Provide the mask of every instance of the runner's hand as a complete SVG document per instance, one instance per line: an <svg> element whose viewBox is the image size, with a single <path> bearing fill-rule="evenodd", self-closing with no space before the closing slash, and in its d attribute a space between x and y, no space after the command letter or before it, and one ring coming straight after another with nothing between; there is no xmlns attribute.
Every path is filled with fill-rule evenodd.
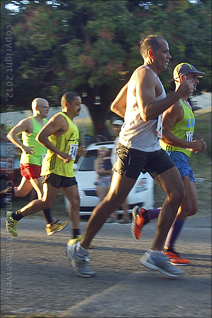
<svg viewBox="0 0 212 318"><path fill-rule="evenodd" d="M62 154L57 154L58 157L64 161L64 163L68 163L68 162L72 161L72 156L68 155L70 154L64 153L60 153Z"/></svg>
<svg viewBox="0 0 212 318"><path fill-rule="evenodd" d="M85 146L80 146L78 149L77 154L80 156L84 157L86 155L87 151Z"/></svg>
<svg viewBox="0 0 212 318"><path fill-rule="evenodd" d="M188 96L192 93L193 93L194 88L193 81L191 79L187 79L185 74L183 77L183 80L180 85L178 89L177 88L177 92L181 95L179 96L182 97Z"/></svg>
<svg viewBox="0 0 212 318"><path fill-rule="evenodd" d="M28 154L34 154L35 153L33 149L31 149L36 147L32 146L32 147L27 146L23 146L22 149L22 151L27 153Z"/></svg>
<svg viewBox="0 0 212 318"><path fill-rule="evenodd" d="M206 150L206 146L207 148L206 141L205 143L204 138L200 139L202 140L193 140L193 146L192 148L195 153L201 152L205 152Z"/></svg>

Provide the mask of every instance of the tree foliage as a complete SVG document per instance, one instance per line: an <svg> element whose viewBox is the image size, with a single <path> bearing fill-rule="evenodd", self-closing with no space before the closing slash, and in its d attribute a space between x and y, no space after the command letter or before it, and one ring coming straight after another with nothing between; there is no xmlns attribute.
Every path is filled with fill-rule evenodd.
<svg viewBox="0 0 212 318"><path fill-rule="evenodd" d="M210 1L202 1L198 4L191 4L187 0L177 1L141 1L119 0L115 1L103 0L67 0L65 1L1 1L2 17L1 21L2 33L2 80L3 86L1 91L2 105L6 104L5 93L8 88L5 78L8 70L5 58L8 54L6 35L8 25L12 25L12 38L11 43L13 63L13 97L9 100L14 106L20 109L30 108L32 99L39 96L47 98L52 106L58 106L61 96L64 92L74 90L84 96L83 101L88 107L95 126L95 133L107 134L105 127L105 121L109 113L109 106L118 91L127 81L135 68L143 62L139 52L139 46L140 38L149 34L154 33L165 37L169 43L172 60L167 71L160 75L167 91L173 89L168 82L172 75L172 70L177 63L188 62L207 73L198 86L200 90L210 90L211 62ZM17 5L18 11L9 10L8 3ZM99 96L101 103L95 103L96 96Z"/></svg>

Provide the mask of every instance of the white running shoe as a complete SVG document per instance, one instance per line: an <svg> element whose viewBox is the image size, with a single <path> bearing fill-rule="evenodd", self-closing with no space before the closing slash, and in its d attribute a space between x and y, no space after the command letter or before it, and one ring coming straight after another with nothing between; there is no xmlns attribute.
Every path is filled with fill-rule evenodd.
<svg viewBox="0 0 212 318"><path fill-rule="evenodd" d="M141 257L140 262L141 264L150 269L159 271L160 272L170 277L178 277L182 276L185 272L177 267L172 265L167 257L162 251L157 251L149 250L145 252L145 254Z"/></svg>
<svg viewBox="0 0 212 318"><path fill-rule="evenodd" d="M89 266L89 254L87 251L87 255L84 255L77 253L76 248L77 243L70 245L67 244L67 247L66 252L67 250L67 255L71 261L72 266L78 275L82 277L88 278L94 276L95 276L95 271L92 270Z"/></svg>

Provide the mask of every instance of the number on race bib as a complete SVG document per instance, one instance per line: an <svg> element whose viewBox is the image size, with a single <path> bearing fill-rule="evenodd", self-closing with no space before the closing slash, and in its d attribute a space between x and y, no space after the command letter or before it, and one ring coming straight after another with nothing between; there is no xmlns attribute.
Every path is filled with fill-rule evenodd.
<svg viewBox="0 0 212 318"><path fill-rule="evenodd" d="M157 121L157 126L155 131L157 136L158 136L159 139L163 138L162 137L162 128L163 130L162 121L162 115L159 115Z"/></svg>
<svg viewBox="0 0 212 318"><path fill-rule="evenodd" d="M193 131L189 131L191 132L186 132L187 140L188 142L192 142L193 141L193 137L194 133ZM191 150L191 149L186 148L186 150L192 151Z"/></svg>
<svg viewBox="0 0 212 318"><path fill-rule="evenodd" d="M71 154L72 160L76 161L75 160L77 155L78 145L74 144L70 144L69 153L70 156Z"/></svg>
<svg viewBox="0 0 212 318"><path fill-rule="evenodd" d="M193 136L194 132L192 131L188 132L186 132L187 137L187 141L190 142L194 141L193 140Z"/></svg>

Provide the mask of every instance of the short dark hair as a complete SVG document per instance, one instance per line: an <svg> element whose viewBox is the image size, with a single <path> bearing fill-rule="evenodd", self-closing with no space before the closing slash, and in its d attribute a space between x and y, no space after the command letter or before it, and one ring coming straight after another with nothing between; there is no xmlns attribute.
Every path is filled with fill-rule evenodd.
<svg viewBox="0 0 212 318"><path fill-rule="evenodd" d="M76 97L79 97L79 94L74 92L67 92L62 96L61 101L61 105L63 110L65 108L65 104L66 102L71 103L73 102Z"/></svg>
<svg viewBox="0 0 212 318"><path fill-rule="evenodd" d="M146 37L142 39L141 38L140 45L140 54L142 55L143 59L146 59L148 55L148 50L150 49L154 52L155 52L160 48L160 44L159 40L163 40L165 39L161 37L156 35L150 35Z"/></svg>

